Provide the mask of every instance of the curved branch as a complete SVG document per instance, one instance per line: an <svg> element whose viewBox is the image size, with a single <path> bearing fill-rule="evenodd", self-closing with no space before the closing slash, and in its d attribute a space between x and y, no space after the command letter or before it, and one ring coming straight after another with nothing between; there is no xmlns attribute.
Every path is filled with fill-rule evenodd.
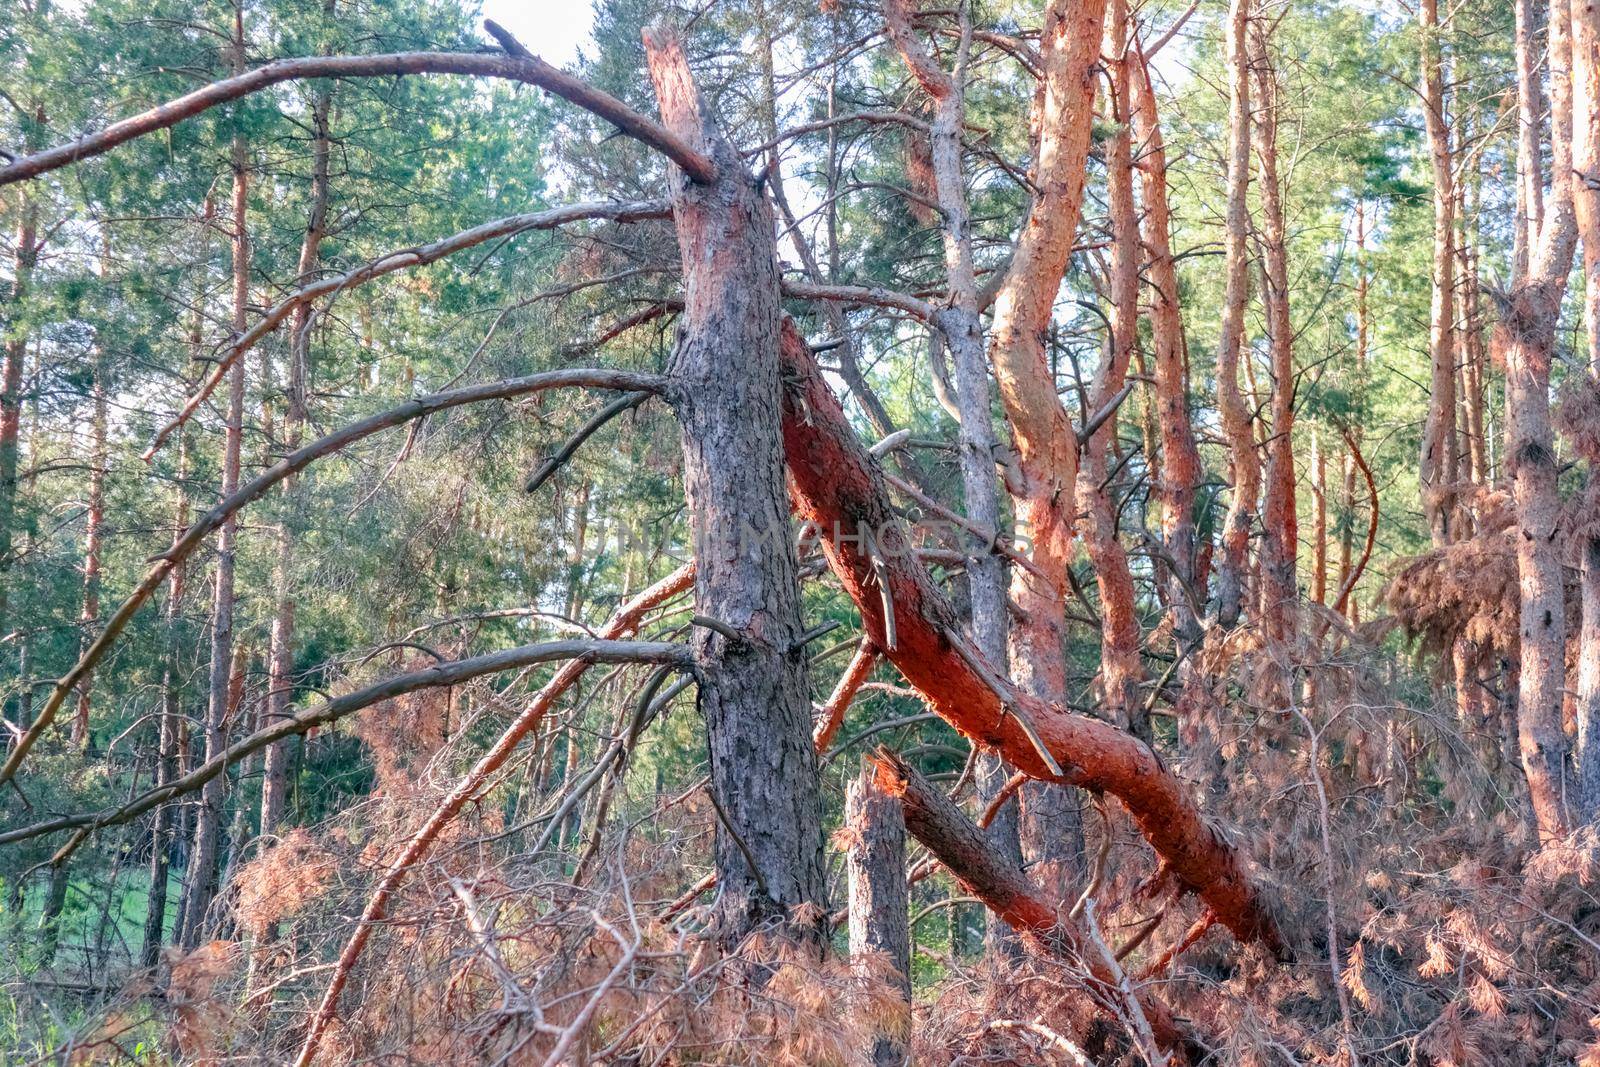
<svg viewBox="0 0 1600 1067"><path fill-rule="evenodd" d="M529 477L524 486L525 493L534 493L566 463L589 438L613 419L627 411L639 406L654 394L642 391L625 394L604 407L587 421L547 460Z"/></svg>
<svg viewBox="0 0 1600 1067"><path fill-rule="evenodd" d="M398 675L286 717L243 738L192 771L117 808L91 814L65 816L0 833L0 846L64 830L80 830L57 856L62 860L93 830L129 822L160 804L198 789L233 764L279 740L338 720L373 704L422 689L456 685L482 675L506 671L555 660L568 660L558 678L575 669L578 674L591 663L651 663L690 666L693 661L686 647L677 643L576 639L527 645L478 656L434 665L419 671Z"/></svg>
<svg viewBox="0 0 1600 1067"><path fill-rule="evenodd" d="M717 169L712 160L661 125L613 97L529 55L435 52L407 52L374 55L301 57L280 60L213 83L67 143L25 157L0 169L0 186L25 180L107 151L135 138L171 127L193 116L282 82L319 78L402 76L420 74L450 74L500 78L538 86L612 123L625 134L662 153L698 183L714 182Z"/></svg>
<svg viewBox="0 0 1600 1067"><path fill-rule="evenodd" d="M185 423L222 381L233 363L291 316L295 310L323 296L338 293L400 270L427 265L447 256L494 239L590 219L630 222L670 216L670 204L664 199L633 202L587 202L493 220L426 245L394 251L337 277L325 279L300 288L275 304L253 328L236 338L216 364L200 388L188 399L175 417L160 428L141 457L148 462L171 434Z"/></svg>
<svg viewBox="0 0 1600 1067"><path fill-rule="evenodd" d="M482 401L513 398L552 388L585 387L660 393L667 381L661 375L606 369L575 369L544 372L449 390L421 397L341 428L287 455L202 516L163 554L80 657L76 665L57 681L36 719L0 767L0 785L10 780L34 743L51 724L67 696L106 653L139 608L206 536L220 527L231 514L264 495L273 486L317 460L377 432L444 409Z"/></svg>
<svg viewBox="0 0 1600 1067"><path fill-rule="evenodd" d="M389 900L410 869L426 855L444 827L514 751L520 740L541 723L552 704L598 659L577 659L566 664L542 689L489 750L443 800L388 869L369 899L357 928L342 951L337 966L304 1039L296 1065L309 1064L324 1030L333 1017L343 988L376 923L382 919ZM619 608L601 631L602 638L613 639L635 631L647 612L689 588L694 580L694 564L684 565ZM683 659L658 661L687 668L693 664L686 651ZM635 727L650 703L648 697L641 702Z"/></svg>

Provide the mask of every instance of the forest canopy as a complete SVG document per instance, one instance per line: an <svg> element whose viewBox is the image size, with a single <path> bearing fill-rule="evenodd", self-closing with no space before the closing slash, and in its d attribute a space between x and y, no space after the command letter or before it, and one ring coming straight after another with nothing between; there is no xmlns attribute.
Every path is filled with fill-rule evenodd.
<svg viewBox="0 0 1600 1067"><path fill-rule="evenodd" d="M14 0L0 18L0 1052L11 1063L1048 1064L1600 1064L1600 328L1600 7L1588 0L958 0L707 1L594 0L591 39L563 66L465 0Z"/></svg>

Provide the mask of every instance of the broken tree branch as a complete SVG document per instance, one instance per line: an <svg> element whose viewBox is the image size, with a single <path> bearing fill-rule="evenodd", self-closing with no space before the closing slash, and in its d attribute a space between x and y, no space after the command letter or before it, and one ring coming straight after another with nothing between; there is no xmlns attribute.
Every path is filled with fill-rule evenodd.
<svg viewBox="0 0 1600 1067"><path fill-rule="evenodd" d="M1252 879L1242 855L1196 805L1190 787L1170 771L1149 746L1107 722L1074 713L1021 692L991 669L974 670L977 654L949 602L915 558L894 555L883 560L897 613L897 642L886 654L932 709L975 742L997 750L1020 771L1116 795L1185 888L1201 896L1240 940L1258 940L1274 951L1285 951L1277 923L1263 891ZM826 536L827 531L883 528L894 520L881 469L859 441L794 324L786 320L782 348L785 389L783 426L793 502L798 517L824 533L820 546L844 588L858 607L867 636L884 648L885 621L873 563L856 539ZM1036 749L1023 718L1064 771L1057 779Z"/></svg>

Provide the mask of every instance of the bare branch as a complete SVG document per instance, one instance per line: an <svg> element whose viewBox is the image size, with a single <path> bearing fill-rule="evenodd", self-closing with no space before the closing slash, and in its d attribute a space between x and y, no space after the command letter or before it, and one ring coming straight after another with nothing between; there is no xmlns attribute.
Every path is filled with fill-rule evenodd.
<svg viewBox="0 0 1600 1067"><path fill-rule="evenodd" d="M57 681L40 713L0 768L0 784L10 780L37 739L51 724L65 699L87 672L99 662L140 607L178 565L232 514L261 497L273 486L321 458L373 434L438 411L475 402L513 398L553 388L580 387L660 392L666 384L660 375L605 369L572 369L547 372L464 387L420 397L344 427L301 448L275 463L197 520L158 560L81 656L76 665Z"/></svg>
<svg viewBox="0 0 1600 1067"><path fill-rule="evenodd" d="M140 136L171 127L200 113L283 82L316 78L370 77L440 74L501 78L538 86L612 123L625 134L662 153L699 183L715 181L716 165L706 156L654 120L639 113L613 97L529 55L434 52L407 52L359 56L326 56L283 59L206 86L72 141L18 160L0 169L0 186L28 179L107 151Z"/></svg>
<svg viewBox="0 0 1600 1067"><path fill-rule="evenodd" d="M622 203L606 202L579 203L538 212L520 214L494 220L425 245L394 251L341 275L304 286L275 304L256 325L233 341L200 388L186 402L174 418L161 427L142 456L148 462L166 439L192 415L219 385L234 362L285 321L299 308L325 295L336 294L394 272L428 264L455 253L495 239L531 231L549 229L571 222L593 219L627 222L670 217L670 205L665 199Z"/></svg>
<svg viewBox="0 0 1600 1067"><path fill-rule="evenodd" d="M397 675L292 715L242 738L210 760L168 784L145 792L127 804L98 813L65 816L0 833L0 846L73 828L80 831L62 852L73 850L85 835L97 829L128 822L159 805L200 788L231 765L281 739L333 722L379 702L423 689L455 685L485 674L507 671L555 660L569 660L563 674L577 666L576 674L592 663L647 663L689 665L693 662L685 646L668 642L636 642L605 639L574 639L527 645L470 658L435 664L419 671Z"/></svg>
<svg viewBox="0 0 1600 1067"><path fill-rule="evenodd" d="M838 285L826 285L791 279L783 279L782 286L784 295L798 299L832 301L868 306L880 306L904 311L925 322L932 322L936 312L932 305L914 296L876 286Z"/></svg>

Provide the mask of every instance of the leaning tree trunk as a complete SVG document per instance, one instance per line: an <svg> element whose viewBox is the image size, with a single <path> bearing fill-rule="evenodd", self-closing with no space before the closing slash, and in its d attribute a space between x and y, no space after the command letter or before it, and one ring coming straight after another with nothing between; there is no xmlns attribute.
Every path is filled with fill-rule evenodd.
<svg viewBox="0 0 1600 1067"><path fill-rule="evenodd" d="M872 767L879 789L900 801L906 828L972 895L1024 937L1040 954L1061 960L1078 971L1091 1000L1102 1013L1128 1021L1142 1048L1172 1051L1182 1057L1189 1037L1163 1004L1148 990L1135 992L1110 955L1102 952L1063 901L1044 892L1018 865L993 850L981 833L942 792L936 789L912 767L884 749L873 757Z"/></svg>
<svg viewBox="0 0 1600 1067"><path fill-rule="evenodd" d="M204 726L204 752L208 761L219 755L225 746L224 728L229 708L230 673L233 657L234 590L237 518L231 513L222 524L218 540L211 632L208 701ZM216 869L227 775L220 775L205 784L198 807L185 891L184 920L178 943L191 949L201 941L216 888ZM248 325L250 249L247 227L248 187L247 150L243 136L233 138L231 164L233 175L232 204L233 336L242 336ZM237 358L230 372L220 498L227 499L237 490L240 476L246 360ZM234 5L234 73L244 69L243 5Z"/></svg>
<svg viewBox="0 0 1600 1067"><path fill-rule="evenodd" d="M879 467L858 440L798 330L786 322L782 350L785 387L783 431L796 513L822 535L822 551L861 615L864 631L935 712L975 742L993 749L1031 778L1110 792L1124 803L1179 885L1200 895L1238 937L1279 948L1282 940L1265 898L1246 873L1243 859L1197 808L1189 786L1171 773L1148 746L1106 721L1079 715L1035 697L999 676L963 633L953 609L919 562L903 553L875 556L863 551L859 541L840 536L862 523L875 530L895 521Z"/></svg>
<svg viewBox="0 0 1600 1067"><path fill-rule="evenodd" d="M713 625L697 627L693 641L711 759L711 787L725 821L718 834L719 937L732 944L756 927L775 922L819 943L825 939L827 908L818 770L811 735L806 655L802 642L795 552L789 529L780 428L779 287L772 215L737 151L715 126L696 90L677 34L658 25L644 32L646 56L665 126L716 161L715 179L700 183L674 168L671 183L685 294L684 322L671 362L670 401L682 425L684 473L696 567L695 610Z"/></svg>

